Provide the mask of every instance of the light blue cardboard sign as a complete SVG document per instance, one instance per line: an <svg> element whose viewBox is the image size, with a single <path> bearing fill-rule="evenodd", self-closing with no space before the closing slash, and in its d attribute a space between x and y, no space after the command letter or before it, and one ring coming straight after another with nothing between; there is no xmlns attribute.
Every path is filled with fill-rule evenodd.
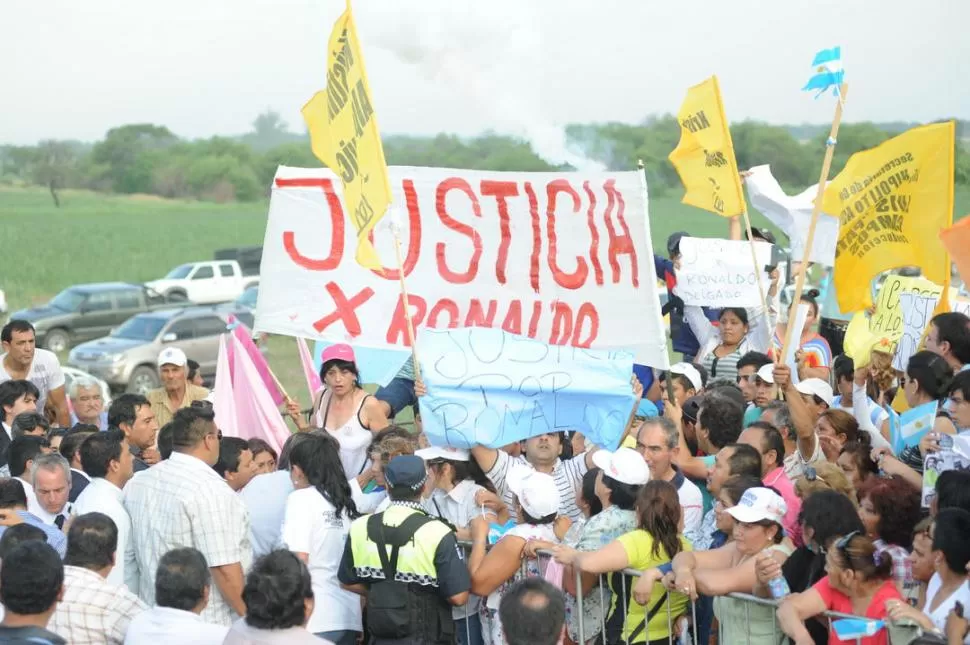
<svg viewBox="0 0 970 645"><path fill-rule="evenodd" d="M417 346L421 371L428 393L419 400L424 431L432 445L447 445L465 448L478 444L494 448L548 432L579 430L597 446L613 450L618 446L635 400L631 385L633 354L549 345L527 337L510 334L499 329L463 328L446 330L423 329Z"/></svg>
<svg viewBox="0 0 970 645"><path fill-rule="evenodd" d="M353 346L357 367L360 372L361 382L365 384L376 384L384 387L395 377L411 354L409 349L402 350ZM319 372L322 363L321 356L324 349L336 343L321 341L316 341L313 350L313 359L315 368Z"/></svg>

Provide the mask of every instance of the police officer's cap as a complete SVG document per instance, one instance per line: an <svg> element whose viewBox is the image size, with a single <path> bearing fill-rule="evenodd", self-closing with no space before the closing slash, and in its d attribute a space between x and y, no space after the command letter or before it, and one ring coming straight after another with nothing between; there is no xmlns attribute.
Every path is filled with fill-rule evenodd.
<svg viewBox="0 0 970 645"><path fill-rule="evenodd" d="M405 487L416 491L423 486L427 477L427 473L424 461L416 455L402 455L392 458L383 471L385 478L390 488L398 488Z"/></svg>

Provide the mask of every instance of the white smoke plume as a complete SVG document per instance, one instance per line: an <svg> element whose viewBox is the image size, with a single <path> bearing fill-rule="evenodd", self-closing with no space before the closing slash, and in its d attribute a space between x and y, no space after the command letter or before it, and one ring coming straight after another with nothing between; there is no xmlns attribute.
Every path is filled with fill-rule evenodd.
<svg viewBox="0 0 970 645"><path fill-rule="evenodd" d="M604 171L603 164L585 157L580 151L570 148L564 128L544 116L542 108L542 79L544 66L557 64L543 50L543 27L538 14L545 2L498 0L486 2L463 0L426 0L404 3L396 0L381 12L386 16L390 11L400 15L394 20L381 20L394 26L372 34L376 45L390 52L403 62L417 67L425 77L459 92L469 99L469 103L489 115L500 133L517 136L529 142L536 153L548 162L556 164L568 163L580 171Z"/></svg>

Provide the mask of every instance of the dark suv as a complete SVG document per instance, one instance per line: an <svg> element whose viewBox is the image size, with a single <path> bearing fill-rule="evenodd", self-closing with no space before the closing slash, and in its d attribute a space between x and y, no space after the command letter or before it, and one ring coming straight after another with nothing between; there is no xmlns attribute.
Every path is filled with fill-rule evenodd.
<svg viewBox="0 0 970 645"><path fill-rule="evenodd" d="M184 304L184 299L175 299L164 296L142 285L126 283L95 283L72 286L62 291L47 304L39 307L17 311L11 314L10 319L23 319L32 323L36 331L37 346L59 353L79 343L108 335L112 329L136 314L176 304Z"/></svg>

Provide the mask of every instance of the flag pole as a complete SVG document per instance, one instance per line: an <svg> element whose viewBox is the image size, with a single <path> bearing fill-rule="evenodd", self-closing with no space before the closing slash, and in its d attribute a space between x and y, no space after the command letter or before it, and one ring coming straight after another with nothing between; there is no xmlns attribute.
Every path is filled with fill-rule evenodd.
<svg viewBox="0 0 970 645"><path fill-rule="evenodd" d="M748 239L758 287L763 309L764 322L769 333L771 333L771 321L767 301L766 292L763 285L762 272L762 268L759 266L757 256L749 214L745 208L742 213Z"/></svg>
<svg viewBox="0 0 970 645"><path fill-rule="evenodd" d="M843 83L839 90L839 99L836 105L835 112L829 136L826 142L826 149L809 227L802 261L797 274L795 289L789 311L784 341L780 356L776 357L776 362L782 363L791 343L794 324L797 311L802 295L807 268L811 255L816 227L821 210L824 193L830 170L848 88L847 84Z"/></svg>
<svg viewBox="0 0 970 645"><path fill-rule="evenodd" d="M401 248L401 243L398 224L394 216L396 213L392 215L392 226L400 287L406 323L408 338L411 348L415 382L421 381L421 374L418 359L418 355L415 340L415 333L409 306L409 297L406 285Z"/></svg>

